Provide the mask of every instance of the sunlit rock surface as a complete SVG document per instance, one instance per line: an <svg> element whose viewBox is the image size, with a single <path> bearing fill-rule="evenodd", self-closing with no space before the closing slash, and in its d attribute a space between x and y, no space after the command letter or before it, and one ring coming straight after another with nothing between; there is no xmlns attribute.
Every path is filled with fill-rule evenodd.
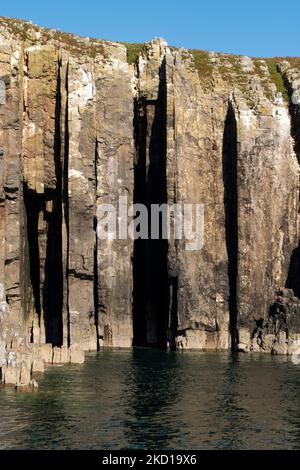
<svg viewBox="0 0 300 470"><path fill-rule="evenodd" d="M153 346L172 349L235 350L293 354L299 345L300 331L298 299L300 295L300 257L298 244L300 126L298 97L300 86L300 59L261 59L172 48L161 37L143 45L121 44L80 37L38 27L22 21L2 18L0 22L0 316L0 367L2 383L35 388L31 374L43 371L46 363L83 363L85 351L106 347ZM205 209L205 238L202 250L187 251L184 240L101 240L97 237L98 209L103 203L117 206L120 196L126 196L129 204L203 204Z"/></svg>

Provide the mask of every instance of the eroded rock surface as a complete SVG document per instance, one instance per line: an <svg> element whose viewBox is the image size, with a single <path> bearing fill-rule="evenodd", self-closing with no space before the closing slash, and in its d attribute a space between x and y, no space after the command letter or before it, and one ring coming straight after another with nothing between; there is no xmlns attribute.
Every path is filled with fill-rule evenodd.
<svg viewBox="0 0 300 470"><path fill-rule="evenodd" d="M32 374L44 371L45 364L83 363L84 352L102 347L128 347L140 345L177 349L260 351L292 355L300 338L299 302L300 288L300 261L298 238L300 130L298 93L300 86L300 63L297 59L267 60L172 48L162 39L156 39L139 47L83 38L37 27L29 23L3 18L0 22L0 315L0 359L1 379L4 383L35 387ZM120 197L149 207L153 204L203 204L205 211L205 240L202 250L187 251L184 240L101 240L97 237L98 209L102 204L118 205Z"/></svg>

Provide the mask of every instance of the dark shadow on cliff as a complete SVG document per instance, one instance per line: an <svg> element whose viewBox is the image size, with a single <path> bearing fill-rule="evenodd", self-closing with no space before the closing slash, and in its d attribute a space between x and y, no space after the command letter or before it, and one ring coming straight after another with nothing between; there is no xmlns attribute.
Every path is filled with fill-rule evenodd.
<svg viewBox="0 0 300 470"><path fill-rule="evenodd" d="M133 268L133 346L146 346L146 327L144 310L145 294L145 282L143 270L144 268L144 262L145 240L138 239L134 243ZM145 203L146 163L146 142L147 122L145 105L144 100L134 100L134 123L136 154L136 160L134 166L134 203Z"/></svg>
<svg viewBox="0 0 300 470"><path fill-rule="evenodd" d="M284 84L289 96L289 112L291 120L291 134L294 140L294 151L295 151L298 162L300 165L300 105L295 104L292 102L293 90L290 85L288 81L289 80L284 79Z"/></svg>
<svg viewBox="0 0 300 470"><path fill-rule="evenodd" d="M291 132L295 143L294 148L297 158L297 159L300 164L300 106L298 105L290 105L291 125Z"/></svg>
<svg viewBox="0 0 300 470"><path fill-rule="evenodd" d="M299 298L300 298L300 240L297 248L293 250L290 260L288 275L285 287L293 290L295 296Z"/></svg>
<svg viewBox="0 0 300 470"><path fill-rule="evenodd" d="M28 253L28 265L25 269L25 275L29 274L28 285L25 287L32 290L32 294L33 300L32 304L26 306L29 311L33 308L37 315L40 325L41 317L41 306L40 283L40 259L39 250L38 227L39 214L41 205L40 197L33 191L28 188L26 183L23 184L23 196L26 219L26 241ZM26 293L26 297L30 300L31 296Z"/></svg>
<svg viewBox="0 0 300 470"><path fill-rule="evenodd" d="M69 75L69 69L67 64L65 80L65 90L66 100L65 109L64 132L64 141L62 147L63 154L62 171L62 201L64 216L65 225L67 234L67 238L66 261L64 268L65 272L64 274L66 287L64 308L67 314L67 345L70 346L70 325L69 302L69 288L68 283L69 261L69 198L68 193L69 189L68 180L69 154L69 119L68 121L69 100L68 95L69 97L69 83L68 79Z"/></svg>
<svg viewBox="0 0 300 470"><path fill-rule="evenodd" d="M238 341L237 334L237 287L238 265L238 198L237 175L237 127L236 120L233 108L229 101L225 124L223 138L223 147L222 151L223 167L224 196L225 218L226 243L228 258L229 299L230 327L232 343L232 350L236 350Z"/></svg>
<svg viewBox="0 0 300 470"><path fill-rule="evenodd" d="M61 232L60 215L57 198L54 192L49 191L44 195L40 195L29 189L24 183L23 193L26 216L29 275L29 280L27 288L31 289L33 301L26 308L30 310L33 309L38 318L40 328L43 312L46 340L46 342L55 345L62 345L62 267L61 244ZM44 270L44 276L42 276L41 255L42 246L40 246L41 240L45 235L39 229L39 217L43 217L46 223L46 254ZM46 209L49 204L52 206L52 211L48 213ZM25 297L30 298L30 297L27 292ZM33 337L31 333L31 341L33 341Z"/></svg>
<svg viewBox="0 0 300 470"><path fill-rule="evenodd" d="M59 194L55 192L49 200L53 207L52 212L45 212L44 216L47 223L47 242L45 266L45 278L43 292L43 305L45 329L46 339L46 343L51 343L55 346L61 346L63 342L62 314L63 296L63 282L62 278L63 274L62 265L62 225L61 202L61 198Z"/></svg>
<svg viewBox="0 0 300 470"><path fill-rule="evenodd" d="M167 344L167 333L169 309L169 289L167 256L168 252L168 241L162 239L162 223L160 223L160 240L136 240L134 248L133 270L134 274L133 307L134 346L154 346L165 348ZM160 80L158 96L158 100L148 100L142 98L135 102L135 115L134 124L137 155L134 170L134 203L144 204L151 215L151 204L163 204L167 202L166 156L166 66L164 62L160 69ZM151 232L151 221L149 217L149 235Z"/></svg>

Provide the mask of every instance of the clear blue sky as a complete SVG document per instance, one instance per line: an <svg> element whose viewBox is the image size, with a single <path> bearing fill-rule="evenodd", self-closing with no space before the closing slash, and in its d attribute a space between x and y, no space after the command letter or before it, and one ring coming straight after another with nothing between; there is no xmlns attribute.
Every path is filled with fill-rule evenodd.
<svg viewBox="0 0 300 470"><path fill-rule="evenodd" d="M1 2L0 15L28 19L41 26L58 28L64 31L111 40L134 42L144 42L156 36L164 37L170 45L259 56L269 56L300 55L300 0L254 0L250 1L236 0L186 0L182 1L174 0L130 0L107 0L103 1L93 0L59 0L41 1L12 0Z"/></svg>

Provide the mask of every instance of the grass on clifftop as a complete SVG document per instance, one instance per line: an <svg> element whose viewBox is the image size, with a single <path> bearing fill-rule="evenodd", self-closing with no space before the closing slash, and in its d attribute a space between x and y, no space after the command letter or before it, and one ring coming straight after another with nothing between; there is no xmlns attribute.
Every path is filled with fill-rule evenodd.
<svg viewBox="0 0 300 470"><path fill-rule="evenodd" d="M282 96L285 101L289 100L288 92L284 83L284 80L281 74L278 70L277 63L279 62L275 59L264 59L268 67L271 82L272 82L276 85L277 91L282 93Z"/></svg>
<svg viewBox="0 0 300 470"><path fill-rule="evenodd" d="M242 56L231 54L217 54L216 56L218 63L214 66L210 61L210 55L208 51L194 50L189 50L195 59L195 66L203 82L208 86L214 70L219 73L223 79L232 85L238 85L245 96L250 106L255 106L249 91L249 78L253 75L258 74L264 87L266 96L272 100L272 93L270 87L270 82L276 85L277 92L281 92L282 96L285 101L289 100L288 92L281 74L278 69L278 63L286 59L293 67L300 67L300 58L269 58L265 59L251 58L255 67L255 71L246 74L242 69L240 60ZM260 61L265 63L268 68L269 76L266 76L259 68Z"/></svg>
<svg viewBox="0 0 300 470"><path fill-rule="evenodd" d="M135 64L139 55L144 52L145 48L145 44L143 43L130 43L124 42L126 43L121 43L124 44L126 46L127 52L127 60L129 64Z"/></svg>
<svg viewBox="0 0 300 470"><path fill-rule="evenodd" d="M208 51L200 50L190 50L189 52L191 53L194 58L195 63L195 67L199 73L199 75L203 77L204 78L211 78L213 69L211 64L209 61L210 56Z"/></svg>
<svg viewBox="0 0 300 470"><path fill-rule="evenodd" d="M91 57L95 57L97 53L101 54L105 57L105 50L103 46L104 41L92 38L86 38L70 33L63 32L59 30L40 27L30 22L13 18L0 17L0 26L4 26L11 33L18 37L25 43L33 44L36 40L46 44L52 41L61 44L74 53L78 55L82 54L86 54ZM39 33L41 38L37 39L33 33Z"/></svg>
<svg viewBox="0 0 300 470"><path fill-rule="evenodd" d="M286 61L290 63L291 67L295 67L300 68L300 57L252 58L255 68L255 73L246 73L242 71L240 60L242 56L233 54L229 54L217 53L215 56L208 51L202 50L190 49L188 52L192 55L196 69L205 89L210 89L214 75L214 71L219 73L223 80L233 85L238 85L251 102L249 94L249 78L255 74L259 76L265 91L266 96L271 99L273 93L270 87L270 82L275 84L277 91L282 93L283 99L288 101L289 97L283 78L277 67L278 62ZM77 35L63 32L58 30L41 27L35 25L30 22L14 18L0 17L0 26L5 26L10 33L17 35L25 44L30 44L36 41L38 42L60 44L64 46L73 53L79 56L83 54L93 58L100 54L107 58L103 40L91 38L84 38ZM127 48L127 60L129 64L135 64L139 56L145 52L147 48L147 43L135 43L121 42ZM267 76L260 66L260 61L264 61L270 74ZM40 39L36 39L34 32L40 34ZM170 47L171 51L178 49Z"/></svg>
<svg viewBox="0 0 300 470"><path fill-rule="evenodd" d="M37 32L41 30L35 25L28 21L21 20L16 18L11 18L0 16L0 25L6 27L10 33L17 35L21 38L21 40L25 41L30 38L30 32L34 30Z"/></svg>

